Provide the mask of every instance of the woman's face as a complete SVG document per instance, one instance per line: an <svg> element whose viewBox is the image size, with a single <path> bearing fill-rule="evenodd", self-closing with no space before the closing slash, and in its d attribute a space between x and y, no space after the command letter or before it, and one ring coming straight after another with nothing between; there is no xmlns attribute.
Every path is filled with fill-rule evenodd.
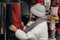
<svg viewBox="0 0 60 40"><path fill-rule="evenodd" d="M35 15L32 15L32 18L35 18Z"/></svg>
<svg viewBox="0 0 60 40"><path fill-rule="evenodd" d="M38 17L32 14L31 17L33 20L37 20Z"/></svg>

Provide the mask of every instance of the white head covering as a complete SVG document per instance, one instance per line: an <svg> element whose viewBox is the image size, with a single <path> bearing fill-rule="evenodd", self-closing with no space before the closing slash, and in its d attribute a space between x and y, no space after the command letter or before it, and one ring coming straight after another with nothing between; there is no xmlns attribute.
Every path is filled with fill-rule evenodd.
<svg viewBox="0 0 60 40"><path fill-rule="evenodd" d="M45 14L45 7L39 3L35 4L37 5L32 6L30 10L32 14L33 14L38 17L42 17L45 16L46 12Z"/></svg>

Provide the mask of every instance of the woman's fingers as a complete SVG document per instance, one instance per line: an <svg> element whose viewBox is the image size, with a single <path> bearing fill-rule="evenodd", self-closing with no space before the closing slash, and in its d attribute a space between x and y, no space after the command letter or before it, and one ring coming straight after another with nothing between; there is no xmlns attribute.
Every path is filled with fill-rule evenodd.
<svg viewBox="0 0 60 40"><path fill-rule="evenodd" d="M9 29L15 32L17 29L14 25L10 25L12 26L9 26Z"/></svg>

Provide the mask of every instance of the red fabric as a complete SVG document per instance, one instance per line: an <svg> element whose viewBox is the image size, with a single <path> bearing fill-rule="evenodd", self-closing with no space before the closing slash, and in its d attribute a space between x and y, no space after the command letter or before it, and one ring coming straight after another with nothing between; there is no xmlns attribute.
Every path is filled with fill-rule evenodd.
<svg viewBox="0 0 60 40"><path fill-rule="evenodd" d="M23 28L21 21L21 12L20 7L18 3L12 3L12 24L16 26L16 28L20 29L24 29Z"/></svg>
<svg viewBox="0 0 60 40"><path fill-rule="evenodd" d="M60 7L59 5L58 12L60 15Z"/></svg>
<svg viewBox="0 0 60 40"><path fill-rule="evenodd" d="M52 5L55 6L56 6L56 4L57 0L52 0Z"/></svg>
<svg viewBox="0 0 60 40"><path fill-rule="evenodd" d="M52 2L52 6L57 6L60 2L60 0L51 0ZM58 4L57 5L57 3L58 3Z"/></svg>
<svg viewBox="0 0 60 40"><path fill-rule="evenodd" d="M36 0L37 3L41 3L44 4L44 0Z"/></svg>
<svg viewBox="0 0 60 40"><path fill-rule="evenodd" d="M56 31L59 32L60 32L60 28L56 28Z"/></svg>

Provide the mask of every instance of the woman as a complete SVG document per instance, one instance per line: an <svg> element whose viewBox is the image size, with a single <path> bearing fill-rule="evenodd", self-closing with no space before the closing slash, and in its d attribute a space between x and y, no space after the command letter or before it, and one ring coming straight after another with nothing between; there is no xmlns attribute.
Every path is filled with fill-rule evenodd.
<svg viewBox="0 0 60 40"><path fill-rule="evenodd" d="M19 39L21 39L21 40L48 40L48 29L47 29L47 22L46 21L42 21L45 20L45 7L39 3L31 7L30 11L31 11L32 14L38 17L37 19L37 21L34 22L34 23L30 25L31 26L25 29L25 32L19 29L16 28L16 29L14 25L11 25L9 29L12 30L15 32L15 36ZM26 32L26 33L25 33Z"/></svg>

